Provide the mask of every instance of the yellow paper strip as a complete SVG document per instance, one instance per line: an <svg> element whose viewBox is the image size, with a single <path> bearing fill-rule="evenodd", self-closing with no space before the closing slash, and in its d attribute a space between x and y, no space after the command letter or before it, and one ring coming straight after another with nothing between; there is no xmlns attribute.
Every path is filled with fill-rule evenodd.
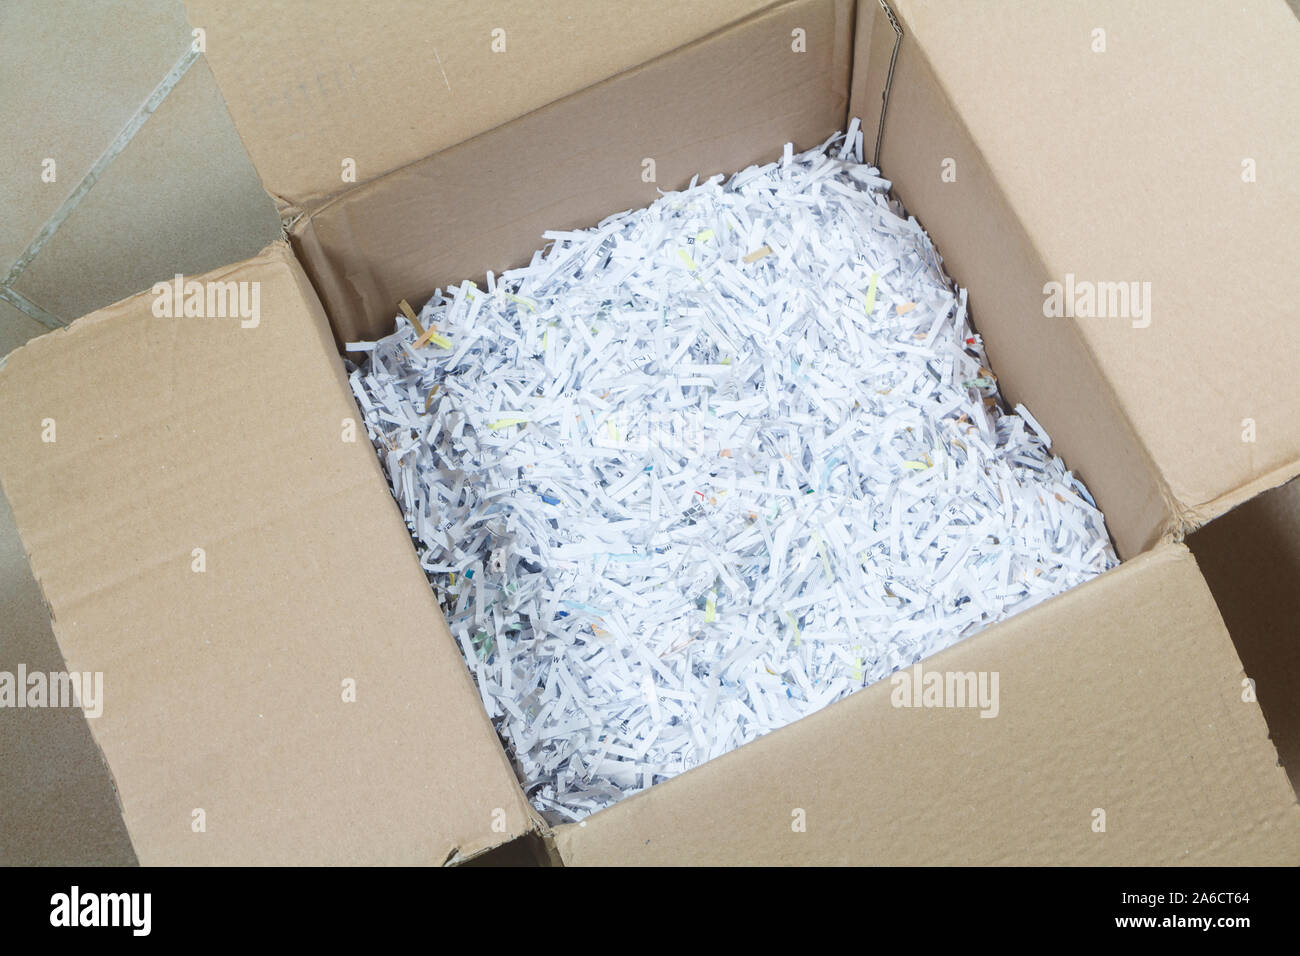
<svg viewBox="0 0 1300 956"><path fill-rule="evenodd" d="M452 344L450 339L440 334L433 325L421 334L413 344L413 348L419 348L429 342L432 342L439 347L445 349L450 349Z"/></svg>

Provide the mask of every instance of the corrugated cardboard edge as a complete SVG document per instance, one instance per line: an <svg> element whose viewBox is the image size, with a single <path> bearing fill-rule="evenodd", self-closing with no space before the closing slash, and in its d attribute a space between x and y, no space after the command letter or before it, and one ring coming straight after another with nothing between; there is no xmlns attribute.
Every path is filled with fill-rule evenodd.
<svg viewBox="0 0 1300 956"><path fill-rule="evenodd" d="M457 863L539 828L538 819L517 785L515 774L478 701L472 678L455 650L453 680L463 688L462 697L480 718L483 748L497 767L495 779L502 783L490 799L510 809L496 813L490 827L486 811L478 833L463 832L438 859L427 859L431 863ZM267 269L279 273L278 284L288 275L301 307L311 315L310 334L316 341L306 347L315 350L334 367L336 398L355 410L355 405L323 311L308 280L283 241L268 246L257 257L205 275L188 277L203 282L267 276ZM12 379L20 367L27 376L66 354L66 349L77 346L90 330L150 311L152 292L143 292L78 320L65 329L35 340L12 353L0 371L0 382ZM52 602L24 526L23 508L15 501L15 517L29 562L48 609ZM386 487L379 463L367 444L360 447L377 489ZM409 540L400 540L400 547L417 573L422 591L433 601ZM92 724L92 734L122 809L120 788ZM129 814L123 813L132 842L143 863L157 862L157 858L141 852L140 834L132 831ZM67 655L66 626L52 609L51 618L56 638ZM402 527L398 505L388 498L396 527ZM156 728L134 727L132 733L156 733ZM85 599L77 602L80 614L85 614ZM69 660L68 667L78 669L77 662ZM434 602L430 608L442 620ZM2 470L16 472L12 465ZM5 488L12 502L15 496Z"/></svg>
<svg viewBox="0 0 1300 956"><path fill-rule="evenodd" d="M892 683L884 680L835 705L554 833L555 846L566 865L883 863L890 864L1294 864L1300 861L1300 811L1257 704L1240 701L1242 667L1193 558L1182 544L1164 544L1108 573L921 662L923 672L979 670L981 662L999 664L1005 673L999 717L986 721L969 711L891 707ZM1117 692L1119 698L1093 700L1088 712L1067 709L1088 701L1091 690ZM1095 831L1096 809L1108 810L1107 832ZM807 813L803 832L792 826L792 810Z"/></svg>
<svg viewBox="0 0 1300 956"><path fill-rule="evenodd" d="M1300 475L1300 459L1263 474L1246 484L1208 502L1195 505L1187 505L1177 502L1177 525L1168 529L1166 533L1169 538L1179 540L1217 518L1261 494L1285 484Z"/></svg>

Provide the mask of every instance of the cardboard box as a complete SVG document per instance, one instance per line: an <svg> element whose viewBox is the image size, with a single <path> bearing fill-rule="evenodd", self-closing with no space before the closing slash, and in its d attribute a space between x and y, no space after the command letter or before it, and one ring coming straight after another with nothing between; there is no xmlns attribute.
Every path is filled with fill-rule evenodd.
<svg viewBox="0 0 1300 956"><path fill-rule="evenodd" d="M1182 535L1300 472L1300 403L1279 328L1300 298L1292 223L1300 216L1300 188L1282 176L1300 149L1289 115L1300 89L1300 25L1280 0L1233 19L1176 4L970 5L934 0L802 0L659 4L654 18L615 16L595 1L476 5L379 6L340 32L316 3L254 13L196 0L189 7L237 128L288 222L290 241L197 281L227 297L223 316L159 317L175 289L149 290L12 353L0 374L0 474L69 669L105 672L105 712L91 723L140 862L453 862L540 832L563 863L1294 863L1300 859L1300 811L1230 636ZM997 719L970 708L898 707L888 681L576 824L548 830L527 805L443 621L345 384L339 343L388 331L398 298L420 303L438 285L519 264L547 229L584 226L690 179L776 158L787 139L807 149L859 114L871 146L888 87L880 165L963 284L1008 401L1025 401L1099 501L1125 564L921 663L922 671L1000 675ZM1112 315L1044 316L1049 283L1103 291ZM1125 311L1115 283L1138 283Z"/></svg>

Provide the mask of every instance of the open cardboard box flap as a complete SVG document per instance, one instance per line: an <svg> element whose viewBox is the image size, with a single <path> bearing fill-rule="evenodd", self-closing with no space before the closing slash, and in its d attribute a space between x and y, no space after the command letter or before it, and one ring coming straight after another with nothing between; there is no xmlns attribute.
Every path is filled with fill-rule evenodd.
<svg viewBox="0 0 1300 956"><path fill-rule="evenodd" d="M239 318L157 319L147 291L12 352L0 373L0 475L69 670L104 673L104 711L90 726L115 781L125 822L141 863L442 863L529 830L531 815L423 574L365 431L345 442L345 420L358 417L320 305L287 246L278 242L258 257L198 280L259 283L260 322L246 329ZM355 702L343 701L348 680L355 682ZM193 831L199 809L207 832Z"/></svg>
<svg viewBox="0 0 1300 956"><path fill-rule="evenodd" d="M1108 421L1079 422L1073 395L1038 383L1069 349L1048 339L1061 328L1080 341L1154 470L1166 534L1179 535L1300 472L1300 389L1296 389L1292 342L1300 292L1295 224L1300 218L1300 185L1292 173L1300 159L1300 127L1293 120L1300 89L1300 22L1282 0L1253 4L1245 11L1172 0L1135 4L1114 0L1084 4L961 3L950 0L897 0L892 4L904 31L886 119L881 166L910 212L930 228L955 280L978 287L972 306L997 371L1014 384L1009 399L1030 401L1035 416L1071 447L1119 445L1122 425ZM860 4L852 110L874 131L894 34L874 0ZM1044 318L1045 282L1150 284L1145 314ZM946 160L953 160L954 182L940 178ZM870 8L871 28L860 22Z"/></svg>
<svg viewBox="0 0 1300 956"><path fill-rule="evenodd" d="M356 161L356 183L364 183L458 143L775 4L773 0L659 0L628 30L628 9L604 0L520 3L515 0L422 0L357 4L351 0L288 0L272 6L233 4L219 0L185 0L191 24L205 31L206 52L234 121L269 193L289 212L311 211L347 188L340 175L344 158Z"/></svg>

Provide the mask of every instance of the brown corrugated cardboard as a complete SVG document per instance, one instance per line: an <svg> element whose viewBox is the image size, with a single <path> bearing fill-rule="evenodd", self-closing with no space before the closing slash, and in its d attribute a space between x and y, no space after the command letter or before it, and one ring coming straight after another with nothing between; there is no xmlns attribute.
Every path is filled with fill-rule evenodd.
<svg viewBox="0 0 1300 956"><path fill-rule="evenodd" d="M1291 173L1300 161L1300 129L1292 120L1300 89L1300 23L1280 0L1232 12L1209 3L966 4L929 0L899 0L894 6L906 34L888 114L883 163L904 202L930 228L959 280L985 263L975 246L989 243L960 219L971 190L997 190L1011 215L996 247L1021 275L1004 300L1021 321L1015 337L995 342L990 355L1013 384L1020 371L1013 353L1032 334L1030 353L1051 374L1054 357L1050 337L1068 354L1067 333L1031 331L1033 325L1067 324L1086 346L1116 403L1156 467L1172 533L1184 531L1300 471L1300 401L1287 342L1300 297L1293 224L1300 216L1300 185ZM1042 282L1068 280L1150 283L1150 309L1146 317L1044 318ZM1099 411L1092 422L1071 422L1064 398L1044 395L1042 422L1085 455L1110 432L1135 477L1142 471L1122 425ZM918 131L911 107L926 88L942 90L954 122ZM1154 514L1158 505L1149 488L1125 494L1105 489L1106 505ZM875 111L879 87L862 85L854 107ZM995 324L996 298L974 315L982 327ZM956 182L941 182L944 158L956 158ZM1024 239L1034 259L1022 263ZM1231 349L1215 347L1229 335Z"/></svg>
<svg viewBox="0 0 1300 956"><path fill-rule="evenodd" d="M1196 301L1164 285L1214 274L1207 252L1173 234L1192 184L1211 180L1206 158L1152 186L1168 143L1184 142L1182 129L1140 149L1133 176L1110 166L1094 182L1082 130L1098 135L1092 102L1122 113L1115 130L1133 137L1161 95L1177 118L1195 98L1220 103L1212 69L1189 83L1144 88L1136 111L1118 78L1048 76L1057 64L1033 43L1063 60L1057 32L1074 28L1073 13L1023 6L974 21L964 7L910 0L886 125L884 167L965 284L1007 396L1028 401L1100 499L1127 565L926 661L921 668L1000 674L999 716L986 720L974 709L893 708L888 681L557 834L567 862L1293 862L1300 857L1300 813L1254 701L1242 700L1242 668L1187 549L1160 540L1226 502L1284 476L1296 460L1296 427L1261 411L1256 457L1244 465L1219 446L1214 416L1192 415L1196 387L1223 381L1218 414L1248 394L1291 408L1269 362L1260 384L1245 377L1258 345L1183 354L1179 334L1207 336L1217 289ZM111 670L109 708L92 726L121 792L125 821L141 861L435 861L497 845L528 829L532 819L442 621L365 437L343 444L338 427L354 414L319 303L287 250L277 246L225 276L263 280L263 324L251 331L232 320L155 320L140 296L17 352L0 375L0 395L18 411L0 425L2 475L70 668ZM296 224L295 241L341 340L380 330L398 295L419 299L432 285L515 264L537 245L541 228L583 224L650 198L641 159L656 158L658 186L772 156L786 138L806 146L844 123L852 49L854 108L865 114L869 152L894 33L871 0L788 0L699 42L538 110L583 71L565 66L557 86L494 88L491 67L466 59L465 78L507 106L448 124L442 141L411 118L443 81L418 54L433 42L419 11L388 7L352 38L328 42L311 91L298 62L292 91L270 62L231 48L236 29L249 50L287 42L253 14L219 13L202 0L218 75L267 185L298 189L305 203L326 199L323 162L362 132L392 134L370 154L396 172L351 190ZM1149 279L1157 289L1151 326L1126 330L1042 316L1043 283L1061 271L1099 281ZM1154 26L1151 13L1103 8L1112 45L1141 28L1157 67L1179 67L1211 34ZM1264 229L1236 238L1271 262L1286 238L1251 212L1240 218L1215 197L1232 230ZM349 73L352 44L373 51L396 42L413 68ZM1295 141L1266 128L1271 99L1239 115L1274 161ZM336 697L349 669L388 694L369 712ZM651 56L630 37L581 86ZM1269 13L1252 26L1235 19L1226 43L1241 51L1277 24ZM695 37L684 16L648 31L672 48ZM1128 235L1124 205L1101 189L1107 176L1147 219ZM1256 313L1269 306L1269 296L1244 279L1235 294ZM1141 384L1121 357L1124 347L1145 356ZM45 417L59 421L59 443L39 443ZM210 569L193 574L191 548L205 546ZM1224 263L1235 278L1251 275L1236 250ZM793 24L807 30L807 53L790 49ZM192 834L190 813L207 810L207 834ZM1038 140L1059 133L1073 149L1041 149ZM1199 437L1213 445L1202 464L1187 451ZM303 8L289 4L276 22L301 24ZM565 35L554 5L535 15ZM940 179L942 158L956 159L956 183ZM1246 66L1251 85L1276 67ZM467 13L463 36L483 27ZM1110 67L1131 82L1132 63Z"/></svg>
<svg viewBox="0 0 1300 956"><path fill-rule="evenodd" d="M146 292L15 350L0 371L2 480L69 669L104 673L104 712L90 724L117 786L126 825L141 863L442 862L454 854L469 855L530 828L529 812L434 600L365 435L347 442L347 420L356 415L323 313L287 246L278 242L255 259L198 280L259 284L260 320L154 316L155 295ZM344 700L352 680L356 701Z"/></svg>
<svg viewBox="0 0 1300 956"><path fill-rule="evenodd" d="M772 0L666 0L633 10L600 0L575 0L562 4L483 0L470 4L448 0L369 3L361 15L354 4L332 0L294 0L271 7L187 0L191 24L206 31L207 52L232 114L268 192L296 209L309 209L350 186L341 179L343 159L356 161L356 182L363 183L428 156L773 5Z"/></svg>
<svg viewBox="0 0 1300 956"><path fill-rule="evenodd" d="M295 249L319 292L342 342L379 336L391 330L397 300L425 301L436 287L525 264L546 230L588 226L615 211L649 204L660 191L684 187L694 175L732 172L756 161L771 161L788 138L804 149L817 145L843 125L848 93L852 7L848 0L794 0L719 33L348 193L296 223L293 233ZM803 53L795 50L794 30L803 30Z"/></svg>
<svg viewBox="0 0 1300 956"><path fill-rule="evenodd" d="M984 720L977 709L893 707L896 689L885 680L808 718L557 832L558 848L567 864L1056 864L1293 863L1300 858L1300 810L1277 760L1257 704L1242 701L1242 668L1192 556L1180 545L1164 545L1106 575L922 662L923 672L998 672L997 716Z"/></svg>

